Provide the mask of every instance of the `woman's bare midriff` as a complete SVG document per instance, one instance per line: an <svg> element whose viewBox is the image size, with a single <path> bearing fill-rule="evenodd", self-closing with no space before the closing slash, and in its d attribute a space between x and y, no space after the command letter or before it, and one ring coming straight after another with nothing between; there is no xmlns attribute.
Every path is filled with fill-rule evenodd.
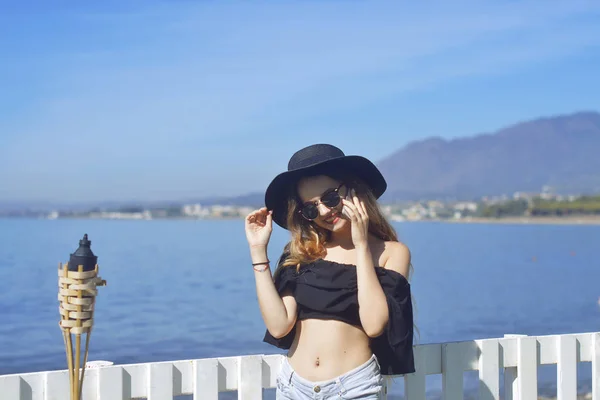
<svg viewBox="0 0 600 400"><path fill-rule="evenodd" d="M369 338L361 328L337 320L326 320L310 319L297 322L296 329L296 336L288 354L290 364L297 374L301 377L311 381L320 381L332 379L345 373L359 366L369 360L372 355Z"/></svg>

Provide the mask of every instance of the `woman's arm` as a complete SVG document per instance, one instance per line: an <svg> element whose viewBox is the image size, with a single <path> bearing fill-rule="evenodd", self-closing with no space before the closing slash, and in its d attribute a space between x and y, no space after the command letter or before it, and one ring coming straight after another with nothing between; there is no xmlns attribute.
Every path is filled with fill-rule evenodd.
<svg viewBox="0 0 600 400"><path fill-rule="evenodd" d="M376 273L372 258L372 254L367 244L356 248L357 256L356 264L357 270L358 299L360 320L364 330L369 337L377 337L382 333L388 321L389 312L386 298Z"/></svg>
<svg viewBox="0 0 600 400"><path fill-rule="evenodd" d="M269 268L263 269L262 265L255 269L255 279L258 301L261 314L267 329L272 336L276 338L281 338L290 332L296 321L296 315L297 305L294 297L288 293L284 293L281 297L276 288ZM252 246L250 250L253 263L263 262L267 260L267 251L266 246Z"/></svg>
<svg viewBox="0 0 600 400"><path fill-rule="evenodd" d="M351 235L356 253L356 260L359 314L362 326L368 336L373 337L379 336L383 331L388 321L388 309L387 300L376 273L368 241L369 216L363 202L358 198L354 189L349 192L351 200L347 198L342 200L344 205L342 212L351 220Z"/></svg>
<svg viewBox="0 0 600 400"><path fill-rule="evenodd" d="M296 319L296 303L294 298L284 293L282 298L279 294L272 277L269 265L259 265L255 270L255 281L259 306L265 325L273 337L278 338L285 336L293 327ZM263 207L248 214L245 220L245 231L250 250L252 264L267 262L267 248L272 231L272 212Z"/></svg>
<svg viewBox="0 0 600 400"><path fill-rule="evenodd" d="M357 248L357 269L359 312L360 318L366 333L371 337L379 336L384 330L389 318L389 312L386 298L374 268L371 254L367 246L363 248ZM408 276L411 258L410 252L407 246L399 242L386 243L386 251L389 255L383 267L398 272L408 279Z"/></svg>
<svg viewBox="0 0 600 400"><path fill-rule="evenodd" d="M357 279L359 311L359 315L363 328L369 337L376 337L382 334L388 322L389 314L387 299L377 276L371 252L368 243L369 216L363 201L358 198L353 188L350 194L352 199L343 199L344 206L343 211L351 221L352 239L356 252ZM403 244L398 242L390 244L389 255L386 265L394 266L393 269L404 270L407 250Z"/></svg>

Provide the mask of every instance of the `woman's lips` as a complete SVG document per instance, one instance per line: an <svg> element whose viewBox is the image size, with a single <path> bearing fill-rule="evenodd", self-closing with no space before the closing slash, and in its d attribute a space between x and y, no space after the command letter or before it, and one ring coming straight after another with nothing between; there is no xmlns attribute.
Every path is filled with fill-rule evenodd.
<svg viewBox="0 0 600 400"><path fill-rule="evenodd" d="M333 216L326 220L324 221L330 224L334 224L338 222L340 218L339 215L339 213L335 213L337 214L333 214Z"/></svg>

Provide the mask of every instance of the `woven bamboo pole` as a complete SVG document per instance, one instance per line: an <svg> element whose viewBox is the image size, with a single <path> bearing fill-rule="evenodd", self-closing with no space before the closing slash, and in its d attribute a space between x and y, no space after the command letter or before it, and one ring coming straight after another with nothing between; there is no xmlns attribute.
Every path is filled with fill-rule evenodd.
<svg viewBox="0 0 600 400"><path fill-rule="evenodd" d="M99 267L96 263L97 258L93 254L89 248L90 244L86 234L80 242L80 247L71 257L70 262L76 261L77 265L67 263L59 264L58 275L58 281L59 289L58 296L61 319L59 325L63 333L69 373L71 400L81 400L82 387L88 355L90 339L93 323L93 315L96 297L98 293L97 286L106 286L106 282L98 276ZM81 359L81 343L82 335L86 336L83 361Z"/></svg>

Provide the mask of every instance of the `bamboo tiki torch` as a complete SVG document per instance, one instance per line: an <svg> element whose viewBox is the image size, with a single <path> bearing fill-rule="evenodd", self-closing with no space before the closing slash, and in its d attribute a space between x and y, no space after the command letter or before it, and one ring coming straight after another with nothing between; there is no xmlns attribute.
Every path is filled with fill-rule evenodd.
<svg viewBox="0 0 600 400"><path fill-rule="evenodd" d="M107 283L98 276L97 256L94 255L90 248L91 242L86 233L79 243L79 248L70 257L69 262L63 265L59 263L58 275L59 293L58 291L59 309L61 319L59 324L63 334L70 380L70 400L81 400L83 382L89 347L90 337L93 325L93 316L97 286L103 286ZM81 338L85 333L86 337L83 362L81 362Z"/></svg>

